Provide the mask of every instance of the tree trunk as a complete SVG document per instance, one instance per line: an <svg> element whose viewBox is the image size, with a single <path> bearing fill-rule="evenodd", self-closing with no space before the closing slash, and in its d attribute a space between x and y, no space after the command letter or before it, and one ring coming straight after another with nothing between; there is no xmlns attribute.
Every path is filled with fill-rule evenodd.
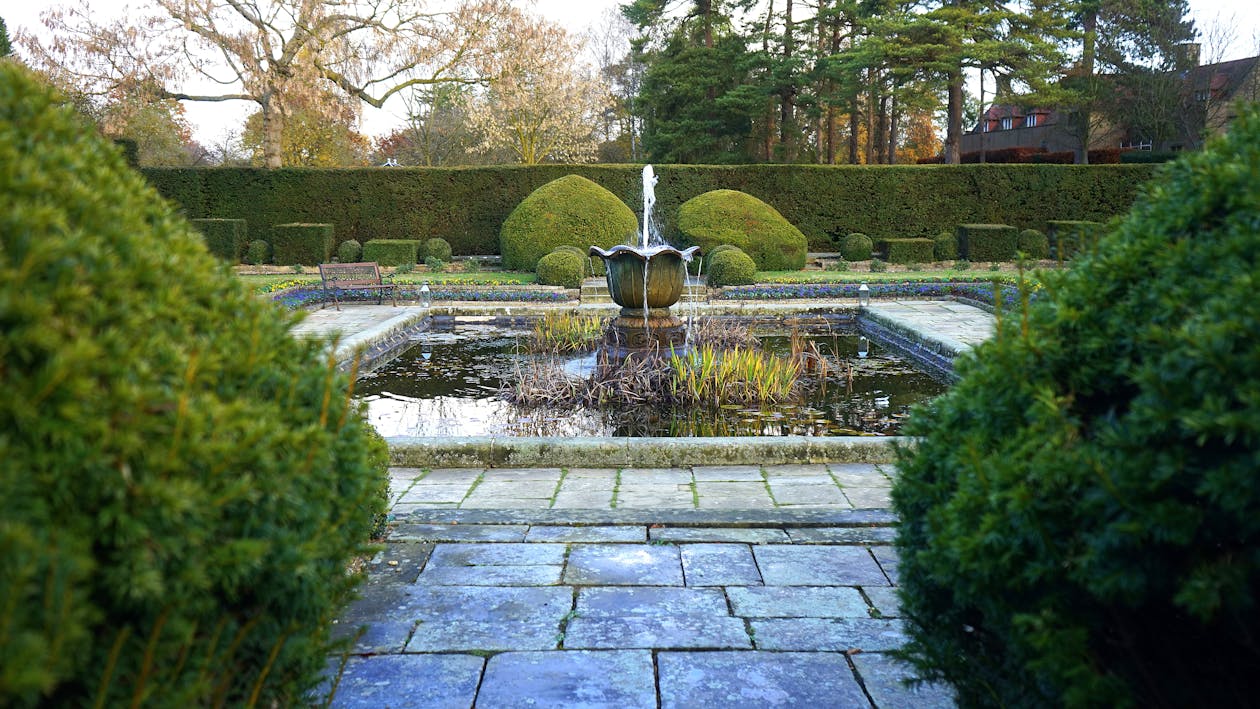
<svg viewBox="0 0 1260 709"><path fill-rule="evenodd" d="M781 87L780 122L779 128L780 134L781 161L788 163L795 162L796 129L794 111L794 98L797 91L789 76L785 85ZM785 0L785 24L783 40L783 57L785 68L791 63L794 47L794 28L792 18L793 0Z"/></svg>
<svg viewBox="0 0 1260 709"><path fill-rule="evenodd" d="M897 156L896 151L898 143L898 136L900 112L900 104L894 99L890 99L892 105L889 114L888 147L888 164L896 164L897 160Z"/></svg>
<svg viewBox="0 0 1260 709"><path fill-rule="evenodd" d="M848 144L849 150L848 163L854 165L859 164L859 139L861 120L860 94L856 90L851 97L849 117L849 127L850 127Z"/></svg>
<svg viewBox="0 0 1260 709"><path fill-rule="evenodd" d="M878 109L874 134L875 152L875 164L888 164L887 149L888 107L889 95L881 93L878 100Z"/></svg>
<svg viewBox="0 0 1260 709"><path fill-rule="evenodd" d="M1096 56L1097 24L1097 6L1086 13L1082 21L1083 38L1082 68L1088 93L1081 112L1080 148L1076 156L1078 164L1089 164L1088 152L1092 129L1092 114L1093 104L1097 99L1097 87L1094 76Z"/></svg>
<svg viewBox="0 0 1260 709"><path fill-rule="evenodd" d="M947 129L943 149L943 163L948 164L960 164L960 137L962 128L963 88L963 74L961 68L951 70L948 81L947 120Z"/></svg>
<svg viewBox="0 0 1260 709"><path fill-rule="evenodd" d="M263 144L264 166L270 169L275 169L283 166L282 153L282 135L284 118L282 110L275 102L268 100L262 102Z"/></svg>

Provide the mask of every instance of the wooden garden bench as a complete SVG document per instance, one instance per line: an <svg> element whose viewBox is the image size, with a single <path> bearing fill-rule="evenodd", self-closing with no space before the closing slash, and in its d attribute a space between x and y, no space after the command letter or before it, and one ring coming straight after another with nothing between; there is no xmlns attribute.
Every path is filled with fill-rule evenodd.
<svg viewBox="0 0 1260 709"><path fill-rule="evenodd" d="M379 266L376 262L360 262L358 263L342 263L320 264L319 268L324 293L332 295L336 309L340 311L339 300L339 292L352 290L363 291L376 291L379 305L383 302L383 296L387 291L390 295L393 306L397 307L397 288L395 284L388 284L383 282Z"/></svg>

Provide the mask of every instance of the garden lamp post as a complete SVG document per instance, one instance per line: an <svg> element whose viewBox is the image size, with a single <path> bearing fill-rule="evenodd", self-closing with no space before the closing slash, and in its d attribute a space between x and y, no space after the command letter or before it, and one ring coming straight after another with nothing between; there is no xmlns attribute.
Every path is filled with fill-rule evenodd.
<svg viewBox="0 0 1260 709"><path fill-rule="evenodd" d="M857 354L859 358L866 358L869 354L870 346L868 338L864 336L860 336L858 342Z"/></svg>
<svg viewBox="0 0 1260 709"><path fill-rule="evenodd" d="M428 283L424 282L421 287L419 293L421 306L428 308L431 304L431 293Z"/></svg>
<svg viewBox="0 0 1260 709"><path fill-rule="evenodd" d="M866 282L862 282L858 290L858 297L859 307L865 308L870 304L870 290Z"/></svg>

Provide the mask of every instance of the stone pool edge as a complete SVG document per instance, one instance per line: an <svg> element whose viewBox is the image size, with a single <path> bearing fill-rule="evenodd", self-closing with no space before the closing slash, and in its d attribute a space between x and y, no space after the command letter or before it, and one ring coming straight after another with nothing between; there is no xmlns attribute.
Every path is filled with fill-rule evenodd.
<svg viewBox="0 0 1260 709"><path fill-rule="evenodd" d="M891 463L895 461L894 444L910 445L913 439L899 436L874 436L820 437L788 436L768 438L691 437L687 438L646 437L632 438L600 437L527 437L482 436L478 437L387 437L391 466L424 468L495 467L566 467L601 468L828 463Z"/></svg>

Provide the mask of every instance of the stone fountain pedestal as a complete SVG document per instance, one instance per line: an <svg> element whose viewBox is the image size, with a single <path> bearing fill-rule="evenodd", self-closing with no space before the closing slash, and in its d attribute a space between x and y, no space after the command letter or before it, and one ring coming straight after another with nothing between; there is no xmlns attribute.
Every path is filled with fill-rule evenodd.
<svg viewBox="0 0 1260 709"><path fill-rule="evenodd" d="M686 330L683 321L670 313L670 307L681 298L686 278L686 263L700 252L696 246L682 251L666 246L639 248L622 245L606 251L592 246L588 252L605 260L609 295L622 309L606 331L603 340L603 352L608 363L620 362L632 355L648 357L666 357L672 351L682 354L686 345Z"/></svg>
<svg viewBox="0 0 1260 709"><path fill-rule="evenodd" d="M623 308L619 316L612 320L602 339L602 349L611 361L621 361L630 355L668 356L672 351L681 355L685 352L687 337L686 326L682 319L672 314L668 308L649 308L645 317L642 309Z"/></svg>

